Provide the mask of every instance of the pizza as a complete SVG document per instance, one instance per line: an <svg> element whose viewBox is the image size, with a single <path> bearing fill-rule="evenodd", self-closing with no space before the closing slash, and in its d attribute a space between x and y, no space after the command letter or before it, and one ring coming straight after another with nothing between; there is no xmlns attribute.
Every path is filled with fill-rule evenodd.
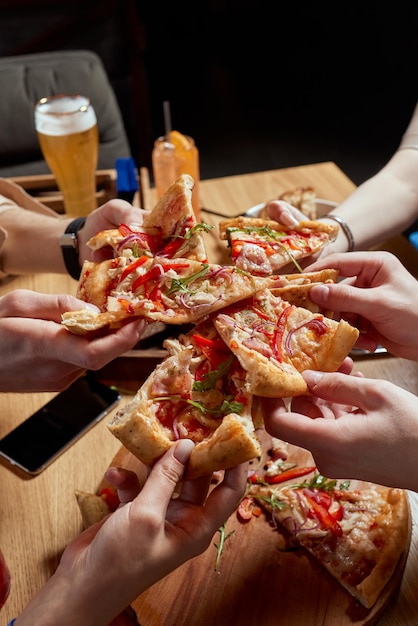
<svg viewBox="0 0 418 626"><path fill-rule="evenodd" d="M207 261L206 249L202 233L212 228L205 224L198 224L192 207L191 199L194 182L191 176L183 174L173 183L169 187L163 196L159 200L151 212L145 215L142 225L133 225L121 224L118 229L110 229L99 232L88 241L87 245L93 250L97 250L106 246L110 246L117 256L138 257L142 255L155 256L173 259L178 257L191 259L203 262Z"/></svg>
<svg viewBox="0 0 418 626"><path fill-rule="evenodd" d="M298 261L318 252L326 245L335 240L339 228L338 224L328 224L323 222L311 220L302 221L296 226L291 228L272 220L242 216L234 219L223 220L219 225L221 239L227 240L231 253L232 263L237 267L254 275L263 276L276 273L290 262L294 263L300 271Z"/></svg>
<svg viewBox="0 0 418 626"><path fill-rule="evenodd" d="M194 477L235 466L260 454L259 444L255 434L256 408L253 404L254 396L289 397L309 393L301 373L306 368L337 369L357 338L358 332L344 321L338 322L289 303L266 289L217 313L212 313L187 333L164 342L168 355L154 370L129 403L116 413L108 428L130 452L149 467L179 438L190 438L197 444L190 458L188 475ZM307 291L308 285L297 285Z"/></svg>
<svg viewBox="0 0 418 626"><path fill-rule="evenodd" d="M98 263L85 261L78 286L77 297L100 308L100 313L87 309L63 313L62 321L66 328L75 334L90 335L116 328L134 317L141 317L149 320L178 325L195 322L215 311L247 297L261 289L275 285L273 277L255 277L234 267L205 263L185 258L170 259L142 255L138 257L121 256Z"/></svg>
<svg viewBox="0 0 418 626"><path fill-rule="evenodd" d="M225 343L236 356L247 374L247 389L254 395L268 397L290 397L309 393L301 372L307 369L326 371L336 371L354 345L359 334L358 330L342 319L338 322L327 317L291 303L296 288L284 288L273 291L266 289L258 292L246 300L239 302L220 311L213 319L217 330ZM298 290L306 293L310 287L301 285Z"/></svg>
<svg viewBox="0 0 418 626"><path fill-rule="evenodd" d="M409 504L404 490L368 483L352 482L348 480L329 480L318 473L312 460L305 465L299 465L291 462L291 456L276 462L270 461L263 476L254 473L249 475L249 488L246 498L246 511L252 499L272 515L280 531L284 532L289 544L304 549L359 602L368 609L372 607L393 575L401 556L408 548L410 529Z"/></svg>
<svg viewBox="0 0 418 626"><path fill-rule="evenodd" d="M186 471L189 478L194 478L234 466L260 455L261 451L252 420L252 395L246 391L246 374L238 360L219 337L211 320L207 320L196 326L185 336L164 342L169 354L154 370L130 402L117 412L108 426L111 433L120 440L127 449L146 465L151 466L178 438L191 438L195 443Z"/></svg>

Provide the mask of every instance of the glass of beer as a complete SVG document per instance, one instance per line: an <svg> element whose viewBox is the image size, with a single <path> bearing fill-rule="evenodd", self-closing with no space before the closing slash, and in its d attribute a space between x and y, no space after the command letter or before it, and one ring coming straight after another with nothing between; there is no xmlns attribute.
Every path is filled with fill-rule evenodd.
<svg viewBox="0 0 418 626"><path fill-rule="evenodd" d="M192 205L198 222L200 222L200 210L199 187L200 177L199 154L194 139L177 131L173 130L166 135L162 136L155 140L152 155L153 176L158 198L162 196L172 182L173 182L182 174L188 174L192 176L195 184L192 193Z"/></svg>
<svg viewBox="0 0 418 626"><path fill-rule="evenodd" d="M63 195L64 207L67 215L76 217L87 215L97 207L96 192L96 172L98 157L99 139L97 121L94 109L91 104L89 98L79 95L59 95L43 98L36 103L35 110L35 125L40 146L44 157L51 171L55 177L59 188Z"/></svg>

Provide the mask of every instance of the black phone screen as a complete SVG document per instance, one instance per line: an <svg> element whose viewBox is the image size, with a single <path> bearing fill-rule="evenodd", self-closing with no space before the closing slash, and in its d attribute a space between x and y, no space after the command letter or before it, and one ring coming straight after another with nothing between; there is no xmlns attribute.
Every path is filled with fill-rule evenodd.
<svg viewBox="0 0 418 626"><path fill-rule="evenodd" d="M117 391L87 375L78 379L67 388L0 440L0 455L13 465L15 465L24 471L33 474L39 473L92 426L105 416L116 404L122 398Z"/></svg>

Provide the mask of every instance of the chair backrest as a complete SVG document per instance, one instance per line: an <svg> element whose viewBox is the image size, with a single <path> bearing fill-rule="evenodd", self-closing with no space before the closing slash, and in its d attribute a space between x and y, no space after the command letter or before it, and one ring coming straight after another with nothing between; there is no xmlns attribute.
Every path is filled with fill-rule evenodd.
<svg viewBox="0 0 418 626"><path fill-rule="evenodd" d="M122 117L116 97L101 60L94 52L87 50L56 51L0 58L0 177L7 177L32 175L49 173L49 169L41 154L34 124L34 105L43 96L65 93L79 93L89 97L95 110L98 122L100 140L98 170L115 168L115 159L132 156Z"/></svg>

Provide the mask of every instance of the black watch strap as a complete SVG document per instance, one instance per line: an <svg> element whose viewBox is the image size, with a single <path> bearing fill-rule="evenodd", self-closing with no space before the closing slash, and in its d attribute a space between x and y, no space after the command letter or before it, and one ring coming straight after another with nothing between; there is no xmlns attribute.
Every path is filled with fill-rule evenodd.
<svg viewBox="0 0 418 626"><path fill-rule="evenodd" d="M73 220L67 227L64 233L61 235L59 240L66 268L69 274L73 279L78 280L80 276L81 269L80 266L78 250L78 239L77 234L80 229L84 226L86 219L85 217L80 217Z"/></svg>

